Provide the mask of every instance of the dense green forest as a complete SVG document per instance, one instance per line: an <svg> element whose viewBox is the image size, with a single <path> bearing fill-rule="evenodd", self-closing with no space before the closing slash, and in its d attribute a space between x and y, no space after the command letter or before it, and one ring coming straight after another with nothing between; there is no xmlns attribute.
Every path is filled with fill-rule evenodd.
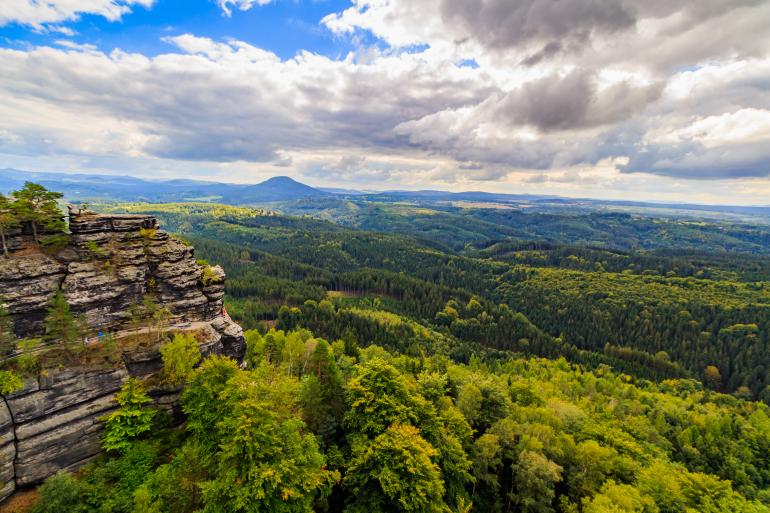
<svg viewBox="0 0 770 513"><path fill-rule="evenodd" d="M107 452L76 474L59 473L40 486L32 512L194 513L266 512L425 513L513 512L540 513L770 513L770 406L768 334L770 325L769 261L760 251L695 244L676 251L656 233L631 249L579 240L520 240L499 228L486 239L476 229L454 239L451 225L411 234L396 222L367 231L308 217L289 217L264 210L205 204L122 204L96 206L101 210L144 212L156 215L168 230L194 243L198 257L223 265L227 272L227 311L248 330L244 364L220 357L202 358L194 339L180 335L168 339L161 348L164 369L152 385L182 386L183 423L152 407L143 382L130 378L116 398L119 408L106 417L102 444ZM499 212L467 214L475 219Z"/></svg>
<svg viewBox="0 0 770 513"><path fill-rule="evenodd" d="M109 453L81 471L77 480L63 473L46 481L33 513L113 511L117 512L470 512L770 512L770 460L770 412L767 406L704 390L695 380L669 379L656 384L612 372L606 366L589 373L562 360L506 358L457 364L445 355L442 337L424 333L423 355L412 356L376 345L361 347L347 334L332 344L306 330L247 332L246 370L227 358L211 357L196 368L178 365L177 349L163 351L166 370L186 382L181 402L187 420L182 428L170 428L166 416L148 407L140 381L128 381L118 398L121 408L109 416L103 442ZM378 316L381 323L405 323L394 314Z"/></svg>
<svg viewBox="0 0 770 513"><path fill-rule="evenodd" d="M770 275L770 257L725 250L710 251L711 239L704 246L678 251L667 249L668 242L645 252L537 241L476 242L461 252L444 249L440 239L430 233L420 238L396 233L356 230L321 220L277 215L261 210L201 204L168 205L124 204L110 208L157 214L167 228L193 240L201 256L221 263L228 272L229 309L247 327L256 328L260 321L277 321L282 304L299 308L307 300L331 300L339 312L335 327L314 317L301 319L295 324L317 329L322 336L336 337L346 328L348 310L362 307L402 315L429 329L453 337L456 355L469 355L479 347L547 357L563 356L574 362L593 366L603 364L650 379L685 376L703 379L710 368L709 387L769 401L770 397ZM660 238L655 234L644 244L652 245ZM444 227L444 238L455 233ZM718 370L718 379L714 379L712 366Z"/></svg>
<svg viewBox="0 0 770 513"><path fill-rule="evenodd" d="M770 254L770 225L734 221L715 221L680 214L669 217L648 217L640 214L592 209L555 209L532 205L514 207L510 204L492 203L479 205L487 208L469 207L464 203L420 201L415 203L370 201L350 199L327 198L286 201L273 204L273 208L290 215L311 216L346 226L365 230L405 234L433 241L446 249L461 250L470 244L488 244L505 240L534 241L601 247L624 251L672 249L677 251L696 250L715 252L734 251L763 254Z"/></svg>

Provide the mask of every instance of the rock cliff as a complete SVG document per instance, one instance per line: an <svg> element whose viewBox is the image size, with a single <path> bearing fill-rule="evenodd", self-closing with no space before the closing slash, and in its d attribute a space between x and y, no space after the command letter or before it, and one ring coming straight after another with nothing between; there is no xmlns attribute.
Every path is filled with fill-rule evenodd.
<svg viewBox="0 0 770 513"><path fill-rule="evenodd" d="M170 332L188 332L198 339L203 354L224 354L240 360L246 350L242 330L223 311L224 271L195 262L194 248L159 230L156 220L149 216L104 215L70 212L70 241L56 250L43 252L36 248L21 231L11 237L12 256L6 259L0 258L0 296L10 314L16 337L39 337L43 331L43 321L52 298L61 289L75 315L94 332L112 333L117 341L127 343L114 361L45 370L37 377L28 377L22 390L2 398L0 402L0 500L11 494L18 486L35 485L59 470L76 468L100 453L101 418L115 407L114 396L128 376L147 378L157 373L162 366L157 343L147 342L148 336L140 337L142 330L130 325L132 313L145 297L151 297L159 308L167 308L171 315L167 328ZM149 392L159 406L174 412L180 391L158 385Z"/></svg>

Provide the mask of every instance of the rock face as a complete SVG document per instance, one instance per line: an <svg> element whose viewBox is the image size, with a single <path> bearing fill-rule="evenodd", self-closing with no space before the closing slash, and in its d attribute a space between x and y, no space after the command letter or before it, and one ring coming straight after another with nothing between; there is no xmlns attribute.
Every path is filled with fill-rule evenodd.
<svg viewBox="0 0 770 513"><path fill-rule="evenodd" d="M71 243L51 257L39 251L16 252L12 258L0 262L0 294L14 320L14 330L19 337L39 336L42 331L42 322L51 299L59 288L64 292L74 314L83 317L92 328L105 332L121 328L129 319L132 305L141 303L146 294L151 294L158 306L168 308L177 320L194 321L212 319L221 314L224 274L219 267L211 269L208 275L214 279L205 284L202 277L203 267L196 263L193 248L159 230L155 219L151 216L76 214L70 214ZM13 247L20 247L19 236L10 238Z"/></svg>
<svg viewBox="0 0 770 513"><path fill-rule="evenodd" d="M224 272L218 267L205 269L194 260L194 249L159 230L155 219L149 216L109 216L70 213L71 242L52 256L26 246L21 232L12 243L14 251L10 259L0 259L0 296L11 316L15 333L18 337L36 337L41 335L48 305L58 289L62 290L72 309L93 331L112 332L118 340L133 333L128 329L132 308L149 295L159 307L167 307L172 316L168 329L179 332L187 331L196 336L203 355L222 354L241 360L245 350L243 331L223 312ZM64 369L27 379L24 389L0 399L0 501L11 494L17 487L36 484L60 470L76 468L100 453L101 418L115 408L114 395L129 376L147 378L158 372L162 365L157 343L122 353L120 361L108 366ZM149 391L159 407L177 414L179 390L158 387Z"/></svg>

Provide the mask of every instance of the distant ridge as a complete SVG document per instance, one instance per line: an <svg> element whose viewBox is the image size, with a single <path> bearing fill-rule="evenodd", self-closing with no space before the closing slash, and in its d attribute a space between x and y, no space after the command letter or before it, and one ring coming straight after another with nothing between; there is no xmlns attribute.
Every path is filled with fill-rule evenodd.
<svg viewBox="0 0 770 513"><path fill-rule="evenodd" d="M30 172L7 168L0 171L0 192L5 193L21 187L25 181L33 181L41 184L50 189L62 192L69 201L127 201L172 202L206 201L242 205L329 196L333 195L298 182L287 176L274 177L255 185L232 184L184 179L176 179L161 181L153 181L125 176Z"/></svg>
<svg viewBox="0 0 770 513"><path fill-rule="evenodd" d="M532 205L561 205L565 207L585 209L616 208L671 209L681 211L724 213L753 216L770 217L770 206L741 206L692 204L673 202L618 201L583 198L572 198L550 195L494 193L479 191L452 192L436 190L423 190L415 191L393 190L380 192L334 188L314 188L286 176L277 176L254 185L201 181L190 179L148 180L128 176L37 172L32 172L8 168L0 170L0 194L20 188L25 181L34 181L50 189L62 192L68 201L77 202L99 201L162 202L212 202L248 206L287 201L330 198L360 199L373 201L452 202L456 201L519 204L523 202Z"/></svg>

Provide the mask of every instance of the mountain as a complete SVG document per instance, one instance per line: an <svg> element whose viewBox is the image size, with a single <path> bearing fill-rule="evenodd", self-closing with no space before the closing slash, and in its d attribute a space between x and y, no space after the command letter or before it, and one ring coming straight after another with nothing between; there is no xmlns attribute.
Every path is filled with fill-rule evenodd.
<svg viewBox="0 0 770 513"><path fill-rule="evenodd" d="M331 194L298 182L287 176L274 177L255 185L245 187L239 191L233 192L222 199L227 203L243 205L243 204L273 202L276 201L284 201L298 199L315 198L331 196Z"/></svg>
<svg viewBox="0 0 770 513"><path fill-rule="evenodd" d="M480 191L467 191L453 192L433 190L408 191L396 190L378 192L327 188L314 188L286 176L277 176L255 185L213 182L188 179L150 180L124 176L38 172L23 171L9 168L0 170L0 194L20 188L25 181L34 181L50 189L62 192L67 200L75 202L119 201L161 203L176 202L214 202L240 206L257 206L265 204L303 200L303 209L316 202L320 203L319 207L328 208L327 201L334 198L356 202L436 204L456 202L500 204L509 207L525 207L528 211L557 212L570 211L578 213L600 210L620 211L645 215L671 217L702 217L767 223L770 218L770 206L700 205L696 204L631 201L617 201L580 198L570 198L547 195L492 193Z"/></svg>
<svg viewBox="0 0 770 513"><path fill-rule="evenodd" d="M20 188L26 180L42 184L49 189L62 192L68 201L144 201L148 202L217 201L223 203L241 205L331 196L331 194L311 187L284 176L275 177L255 185L245 185L181 179L162 181L154 181L124 176L30 172L13 169L2 169L0 173L0 192L5 193Z"/></svg>

